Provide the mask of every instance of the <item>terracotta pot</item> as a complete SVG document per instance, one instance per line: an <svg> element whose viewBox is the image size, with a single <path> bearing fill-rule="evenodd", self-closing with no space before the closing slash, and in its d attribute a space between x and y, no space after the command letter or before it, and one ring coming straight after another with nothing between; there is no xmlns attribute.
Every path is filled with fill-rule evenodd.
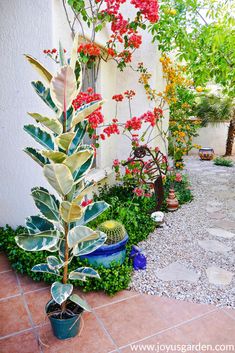
<svg viewBox="0 0 235 353"><path fill-rule="evenodd" d="M166 198L167 207L168 211L174 211L178 209L179 205L179 203L175 195L174 189L172 187L169 191L169 194L167 200Z"/></svg>
<svg viewBox="0 0 235 353"><path fill-rule="evenodd" d="M199 155L202 161L203 160L212 160L214 157L214 152L213 148L202 148L200 149L199 150Z"/></svg>

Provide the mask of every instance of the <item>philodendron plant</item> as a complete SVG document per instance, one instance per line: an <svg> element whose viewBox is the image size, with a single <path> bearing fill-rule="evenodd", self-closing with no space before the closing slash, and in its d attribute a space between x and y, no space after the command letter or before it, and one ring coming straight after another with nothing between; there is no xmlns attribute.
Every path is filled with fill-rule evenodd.
<svg viewBox="0 0 235 353"><path fill-rule="evenodd" d="M94 269L87 267L81 267L69 273L69 265L73 258L93 252L105 242L106 236L103 232L90 229L85 225L108 208L108 204L102 201L92 203L85 207L80 206L85 195L91 192L94 186L93 182L87 182L85 178L93 163L94 155L94 149L89 145L82 144L87 125L86 117L102 105L103 101L98 101L84 105L78 110L73 109L72 102L79 92L82 84L81 66L77 60L78 37L76 35L70 59L66 59L63 48L59 49L60 67L54 76L33 57L26 54L26 58L41 76L43 81L32 82L33 87L37 94L54 112L54 117L47 117L37 113L28 113L32 118L44 128L32 124L24 126L24 130L41 145L44 149L37 149L30 147L25 148L25 152L43 168L43 172L48 182L58 194L58 198L53 195L46 189L42 187L36 187L32 189L32 196L40 214L26 218L27 232L16 237L17 245L27 251L48 251L53 254L47 257L45 263L37 264L31 270L35 272L46 272L57 276L57 281L52 284L51 294L55 303L59 304L62 312L66 312L67 303L74 302L85 310L89 310L88 304L76 294L73 294L73 285L67 280L78 280L85 281L87 277L99 278L98 274Z"/></svg>

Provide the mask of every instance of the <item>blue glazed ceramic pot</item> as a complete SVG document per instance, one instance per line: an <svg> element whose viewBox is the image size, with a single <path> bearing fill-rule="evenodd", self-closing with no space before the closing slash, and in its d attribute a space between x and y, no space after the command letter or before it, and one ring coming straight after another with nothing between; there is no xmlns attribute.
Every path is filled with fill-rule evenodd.
<svg viewBox="0 0 235 353"><path fill-rule="evenodd" d="M83 259L87 259L90 265L94 265L97 266L102 265L107 268L108 268L113 264L120 265L124 262L126 255L126 244L129 238L127 234L126 235L123 240L115 244L108 245L104 245L99 248L93 252L89 254L81 256L80 258Z"/></svg>

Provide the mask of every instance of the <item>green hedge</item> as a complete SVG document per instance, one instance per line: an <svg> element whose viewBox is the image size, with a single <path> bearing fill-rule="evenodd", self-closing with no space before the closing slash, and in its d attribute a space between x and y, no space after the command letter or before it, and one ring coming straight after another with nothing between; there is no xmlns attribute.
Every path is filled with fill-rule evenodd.
<svg viewBox="0 0 235 353"><path fill-rule="evenodd" d="M102 199L110 204L110 208L88 225L94 229L102 222L109 219L116 219L123 223L129 236L129 241L127 247L127 257L123 265L119 266L114 266L108 269L99 266L98 271L102 280L93 279L89 279L85 282L77 281L73 281L73 284L83 288L84 292L102 290L108 294L112 295L121 290L127 288L131 278L132 270L132 265L128 258L129 252L133 244L137 244L141 241L147 238L149 234L154 230L155 224L152 220L149 212L154 208L155 202L154 198L139 198L133 195L132 190L119 186L114 186L109 188L105 187L100 190L99 196L95 196L96 200ZM25 252L16 245L14 237L24 231L24 227L19 227L15 230L8 226L4 228L0 228L0 249L5 251L14 269L19 272L27 274L36 281L44 280L46 282L51 283L55 281L55 276L48 274L31 272L31 269L34 265L45 262L45 257L52 254L45 251L41 252ZM191 191L188 188L188 183L185 177L182 182L177 184L175 188L180 204L190 201L192 197ZM80 261L75 257L70 265L70 269L73 270L85 264L87 261ZM167 181L165 186L166 190L166 196L170 185ZM162 209L165 210L165 204Z"/></svg>

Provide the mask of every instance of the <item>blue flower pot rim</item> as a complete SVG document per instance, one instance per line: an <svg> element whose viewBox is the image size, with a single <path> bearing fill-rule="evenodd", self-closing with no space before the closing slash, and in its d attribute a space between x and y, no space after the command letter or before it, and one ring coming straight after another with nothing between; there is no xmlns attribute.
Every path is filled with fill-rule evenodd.
<svg viewBox="0 0 235 353"><path fill-rule="evenodd" d="M80 258L84 258L89 257L105 254L110 253L112 254L116 252L121 251L124 249L129 237L127 233L124 238L119 242L114 244L106 244L100 247L91 253L83 256L80 256Z"/></svg>
<svg viewBox="0 0 235 353"><path fill-rule="evenodd" d="M70 317L72 318L62 319L56 318L48 316L47 308L49 308L50 304L54 303L56 302L52 299L50 299L45 306L45 312L49 319L50 320L62 322L69 322L69 320L72 321L74 321L75 317L76 319L82 315L84 311L85 310L81 308L83 311L82 312L78 314L73 314L75 315Z"/></svg>

